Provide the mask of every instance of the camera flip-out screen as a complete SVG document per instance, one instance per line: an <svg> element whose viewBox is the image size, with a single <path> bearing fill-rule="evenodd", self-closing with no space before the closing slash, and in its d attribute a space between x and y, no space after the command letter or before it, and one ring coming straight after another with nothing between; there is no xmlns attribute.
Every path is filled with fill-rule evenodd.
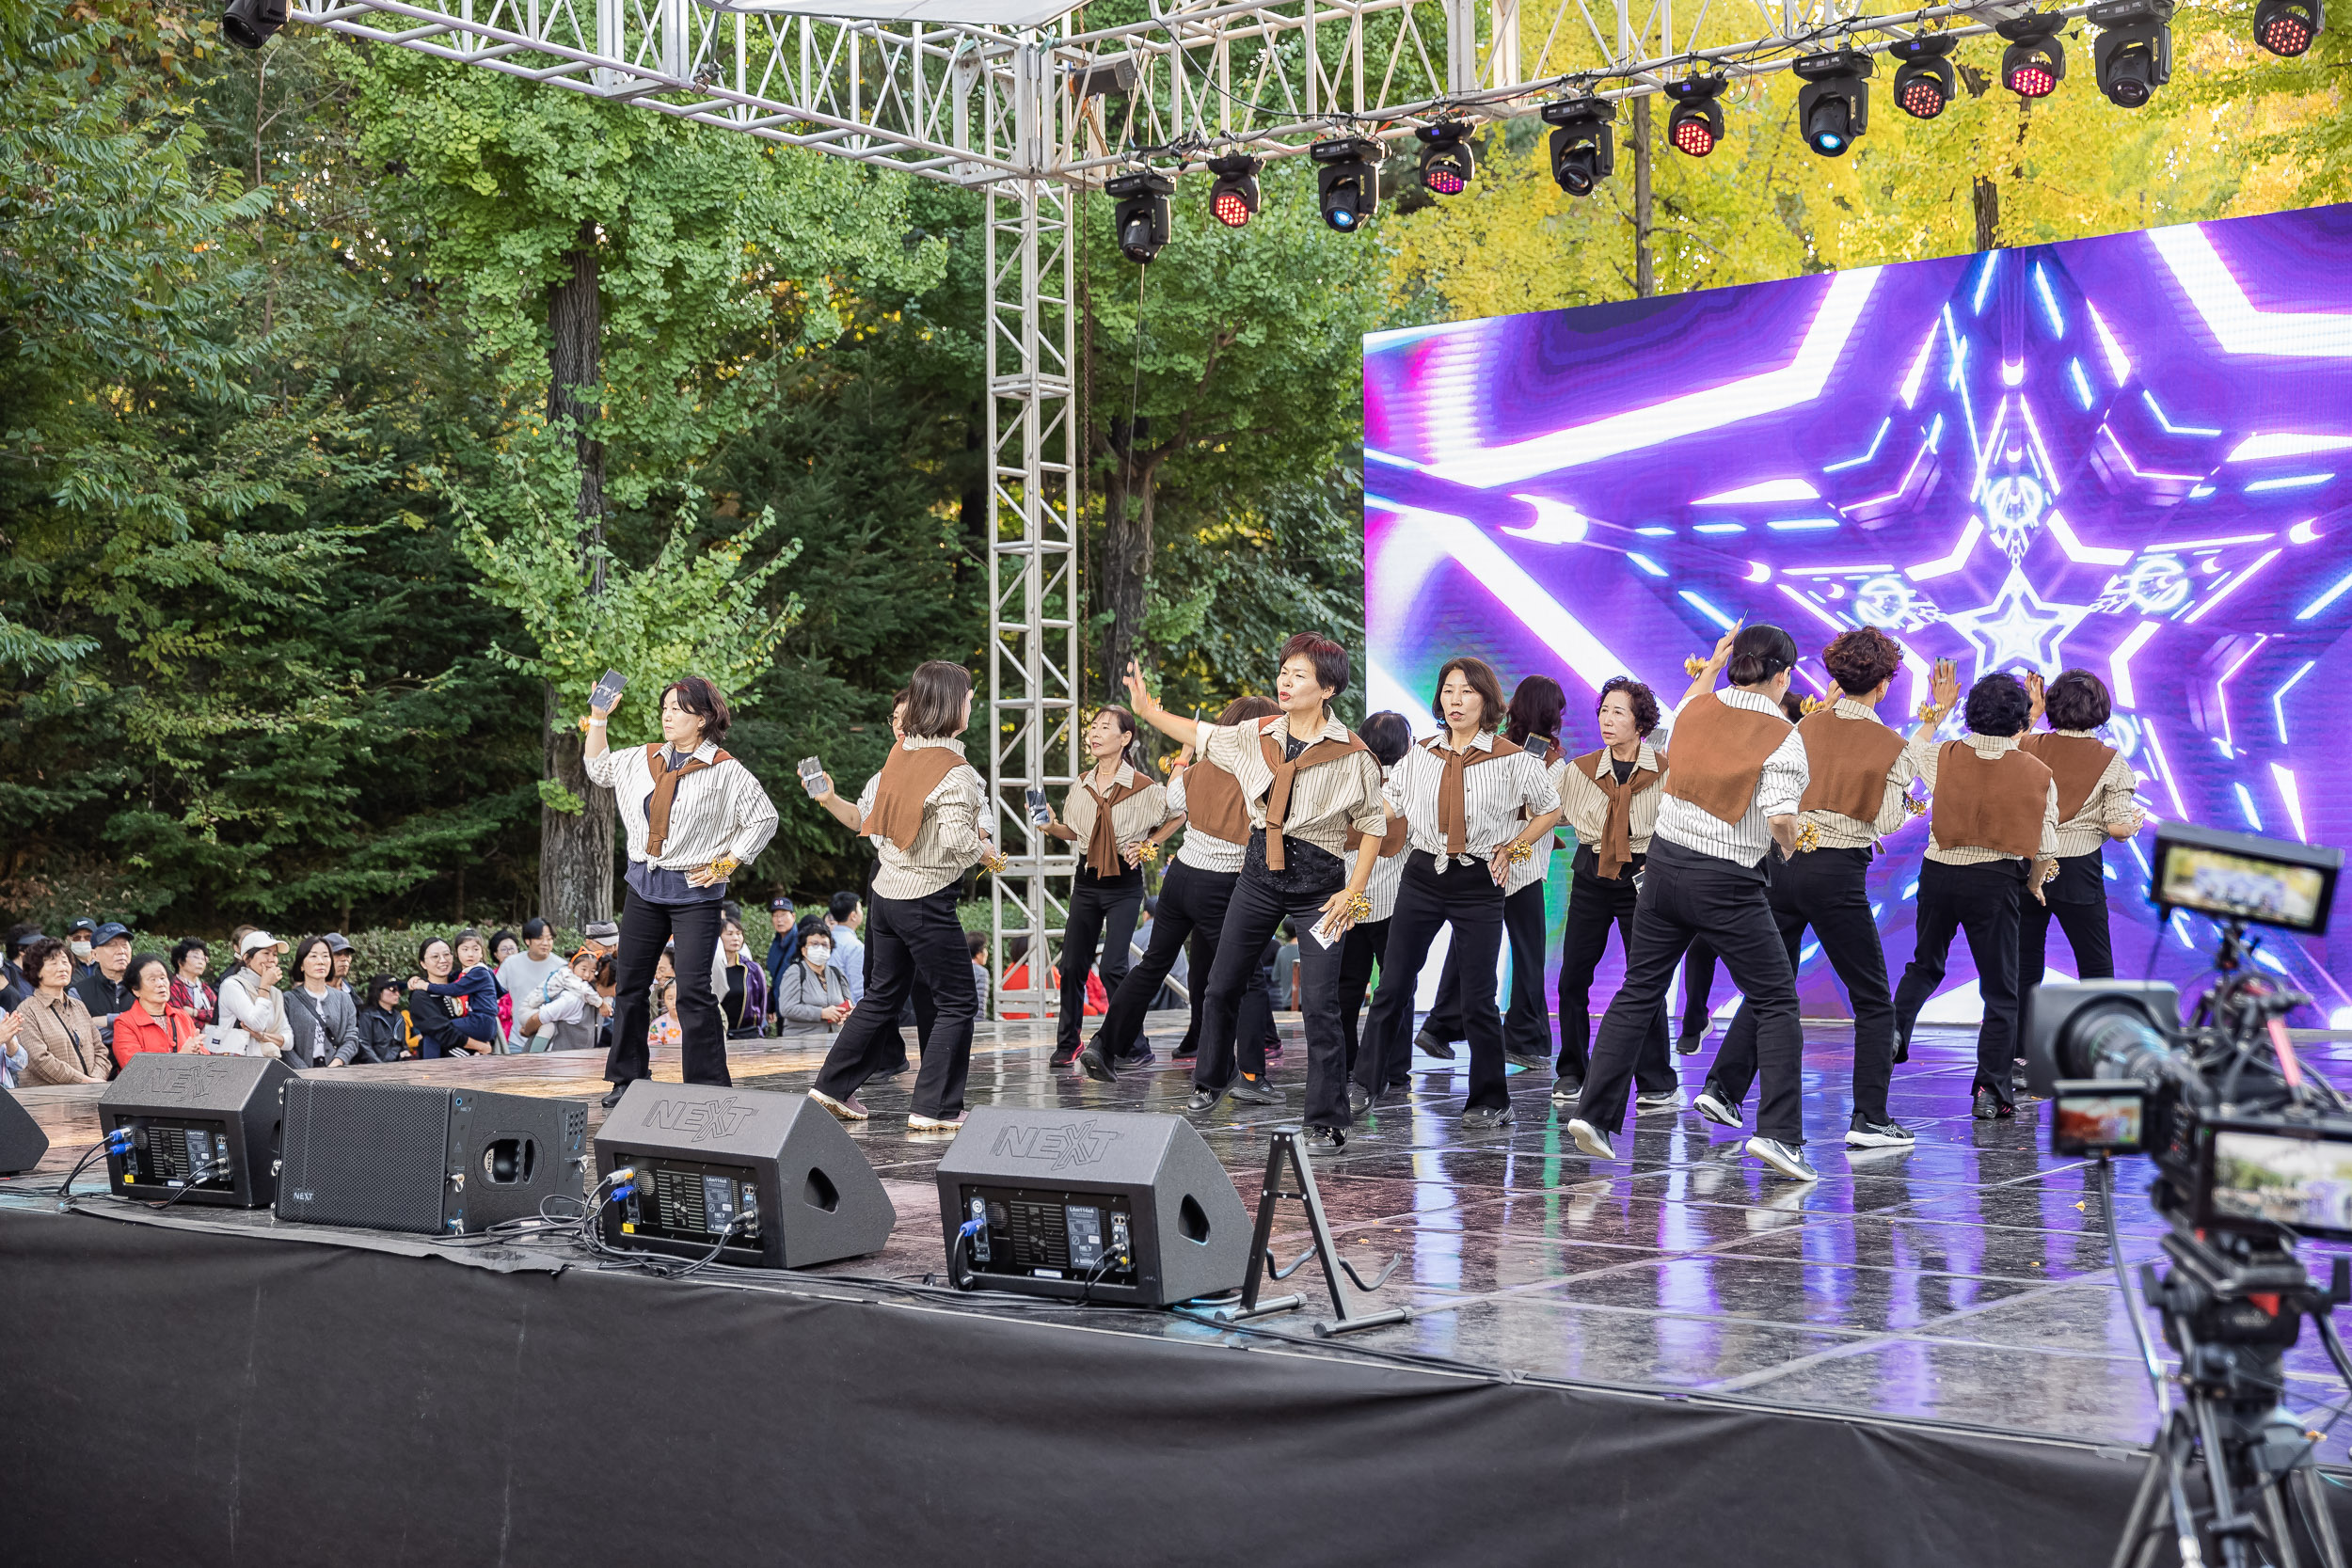
<svg viewBox="0 0 2352 1568"><path fill-rule="evenodd" d="M2135 1082L2102 1080L2060 1080L2054 1085L2051 1145L2053 1153L2074 1155L2103 1152L2121 1154L2147 1152L2150 1131L2151 1093L2147 1085Z"/></svg>
<svg viewBox="0 0 2352 1568"><path fill-rule="evenodd" d="M2222 920L2244 920L2308 934L2325 934L2343 851L2169 822L2159 825L2151 898L2160 909L2184 909Z"/></svg>
<svg viewBox="0 0 2352 1568"><path fill-rule="evenodd" d="M2352 1120L2331 1117L2308 1123L2212 1121L2200 1129L2203 1200L2197 1218L2200 1227L2275 1234L2282 1227L2301 1236L2352 1241Z"/></svg>

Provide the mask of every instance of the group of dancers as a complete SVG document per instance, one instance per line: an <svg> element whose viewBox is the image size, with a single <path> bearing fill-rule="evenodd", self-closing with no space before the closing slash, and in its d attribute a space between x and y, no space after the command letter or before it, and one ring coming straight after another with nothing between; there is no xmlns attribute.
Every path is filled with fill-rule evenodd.
<svg viewBox="0 0 2352 1568"><path fill-rule="evenodd" d="M1204 1117L1226 1101L1281 1102L1266 1073L1264 949L1287 921L1298 933L1298 997L1308 1054L1302 1117L1310 1140L1328 1148L1408 1078L1418 980L1439 927L1450 929L1449 985L1470 1056L1463 1121L1471 1130L1510 1125L1509 1067L1549 1068L1570 1135L1587 1156L1611 1160L1627 1115L1684 1108L1667 1030L1666 995L1687 951L1704 942L1741 992L1740 1006L1692 1108L1710 1122L1744 1131L1747 1091L1760 1089L1748 1152L1786 1178L1812 1180L1801 1112L1796 959L1809 929L1848 993L1855 1022L1850 1146L1908 1147L1915 1135L1888 1112L1888 1085L1957 935L1966 936L1984 1006L1970 1107L1979 1119L2012 1117L2018 997L2042 975L2049 918L2057 916L2084 977L2110 974L2102 844L2139 829L2135 774L2094 733L2108 720L2108 693L2090 672L2070 669L2049 683L1988 673L1962 695L1953 665L1939 662L1908 737L1877 717L1904 658L1899 643L1870 627L1843 632L1822 653L1833 698L1806 712L1788 693L1800 651L1784 629L1755 625L1725 633L1677 705L1669 748L1652 743L1664 714L1654 691L1627 675L1604 683L1595 711L1597 748L1568 755L1562 687L1532 674L1506 699L1491 667L1466 656L1440 668L1431 709L1439 733L1417 743L1402 715L1378 712L1352 732L1333 711L1351 672L1339 643L1304 633L1282 645L1271 697L1238 698L1209 722L1169 712L1131 664L1128 707L1104 706L1085 731L1090 766L1034 826L1080 848L1065 932L1057 1058L1101 1081L1151 1058L1141 1022L1180 952L1189 947L1197 1039L1187 1112ZM876 846L866 998L836 1036L811 1096L839 1118L866 1119L858 1090L891 1056L901 1006L914 1002L923 1046L909 1130L949 1132L960 1125L977 1003L955 907L956 888L974 864L1000 865L986 786L962 753L973 688L961 665L921 666L894 709L894 747L852 807L820 772L807 781L819 805ZM665 701L665 746L646 747L621 794L632 862L618 989L630 994L631 921L688 933L675 897L718 886L734 864L662 864L684 811L755 812L739 791L679 772L714 764L707 727L674 736ZM1915 952L1892 990L1865 875L1886 837L1921 814L1931 818L1915 906ZM1181 830L1144 957L1122 974L1094 1037L1081 1044L1084 983L1101 942L1124 955L1148 865ZM1546 886L1555 831L1574 835L1554 1045L1543 988ZM1589 989L1613 927L1626 955L1624 980L1593 1034ZM1135 744L1146 723L1181 744L1185 764L1162 785ZM689 1081L726 1082L723 1057L696 1059L693 1012L682 1002ZM1507 1020L1494 980L1506 941L1514 975ZM699 835L757 847L739 824ZM643 1051L608 1076L644 1076ZM1957 707L1961 733L1935 738Z"/></svg>

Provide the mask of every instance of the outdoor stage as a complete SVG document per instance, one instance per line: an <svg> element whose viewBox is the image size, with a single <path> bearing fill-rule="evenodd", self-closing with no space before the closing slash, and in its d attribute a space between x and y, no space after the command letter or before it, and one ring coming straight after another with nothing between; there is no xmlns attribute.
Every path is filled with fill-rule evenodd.
<svg viewBox="0 0 2352 1568"><path fill-rule="evenodd" d="M1911 1153L1852 1151L1844 1126L1844 1031L1808 1029L1807 1119L1822 1180L1801 1188L1769 1177L1692 1113L1642 1118L1629 1164L1597 1165L1574 1152L1548 1099L1549 1080L1515 1072L1518 1125L1486 1135L1460 1132L1461 1063L1422 1059L1409 1100L1315 1165L1327 1212L1367 1275L1394 1252L1406 1263L1375 1299L1410 1323L1318 1342L1312 1316L1328 1316L1312 1263L1284 1289L1322 1308L1225 1333L1169 1314L894 1299L876 1287L657 1280L539 1248L473 1249L460 1259L424 1240L283 1227L262 1216L57 1216L27 1181L0 1198L0 1362L15 1560L1283 1562L2105 1562L2136 1480L2153 1410L2106 1254L2094 1170L2045 1153L2028 1112L2012 1124L1968 1119L1969 1034L1925 1031L1897 1076L1893 1113L1921 1134ZM869 1087L878 1120L855 1132L898 1206L886 1254L818 1272L917 1278L945 1272L932 1168L946 1140L908 1137L902 1121L909 1078ZM1164 1056L1113 1086L1051 1071L1026 1023L995 1025L975 1054L970 1102L1173 1110L1186 1080ZM588 1053L351 1069L591 1099L602 1058ZM1242 1108L1203 1130L1253 1206L1268 1143L1284 1112ZM91 1089L32 1090L58 1173L98 1134ZM2344 1393L2314 1342L2292 1353L2288 1403L2318 1425ZM819 1052L736 1045L737 1084L805 1086ZM2140 1163L2125 1163L2118 1212L2127 1258L2155 1257ZM2315 1042L2305 1058L2340 1083L2352 1047ZM1303 1051L1274 1069L1295 1101ZM1294 1203L1276 1251L1304 1244Z"/></svg>

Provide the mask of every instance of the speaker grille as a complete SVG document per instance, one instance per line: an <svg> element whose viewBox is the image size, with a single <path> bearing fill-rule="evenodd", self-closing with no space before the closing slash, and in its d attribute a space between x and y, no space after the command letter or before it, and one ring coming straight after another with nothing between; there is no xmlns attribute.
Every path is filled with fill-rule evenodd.
<svg viewBox="0 0 2352 1568"><path fill-rule="evenodd" d="M279 1216L309 1222L427 1233L443 1229L451 1091L408 1085L339 1085L304 1079L287 1087L283 1164L278 1203Z"/></svg>

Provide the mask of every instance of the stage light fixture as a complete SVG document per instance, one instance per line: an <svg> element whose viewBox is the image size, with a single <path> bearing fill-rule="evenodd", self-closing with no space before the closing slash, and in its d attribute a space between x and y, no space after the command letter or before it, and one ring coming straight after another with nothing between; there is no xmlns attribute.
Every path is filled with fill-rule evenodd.
<svg viewBox="0 0 2352 1568"><path fill-rule="evenodd" d="M1678 150L1692 157L1708 156L1724 135L1724 120L1718 100L1726 84L1723 77L1694 76L1665 84L1662 90L1677 103L1666 120L1668 140Z"/></svg>
<svg viewBox="0 0 2352 1568"><path fill-rule="evenodd" d="M1241 153L1210 159L1206 166L1216 178L1209 198L1210 214L1222 225L1236 229L1248 226L1259 210L1261 194L1257 176L1263 165L1260 160Z"/></svg>
<svg viewBox="0 0 2352 1568"><path fill-rule="evenodd" d="M2093 47L2094 75L2101 91L2120 108L2144 107L2156 89L2170 80L2171 42L2169 22L2173 10L2172 0L2109 0L2086 12L2086 19L2102 30Z"/></svg>
<svg viewBox="0 0 2352 1568"><path fill-rule="evenodd" d="M1613 173L1613 105L1604 100L1590 97L1551 103L1541 107L1541 119L1555 127L1549 141L1552 176L1565 193L1578 197L1592 196L1599 182Z"/></svg>
<svg viewBox="0 0 2352 1568"><path fill-rule="evenodd" d="M1343 232L1354 232L1373 216L1379 200L1378 145L1367 138L1340 138L1313 143L1309 150L1310 159L1317 167L1319 204L1326 225Z"/></svg>
<svg viewBox="0 0 2352 1568"><path fill-rule="evenodd" d="M1444 120L1417 129L1416 135L1423 144L1420 158L1420 182L1425 189L1441 196L1459 195L1475 176L1475 157L1466 139L1471 128L1467 122Z"/></svg>
<svg viewBox="0 0 2352 1568"><path fill-rule="evenodd" d="M1868 55L1850 49L1803 55L1792 62L1791 71L1807 84L1799 96L1798 118L1807 145L1820 156L1841 157L1867 129L1868 102L1867 79L1874 73L1874 62Z"/></svg>
<svg viewBox="0 0 2352 1568"><path fill-rule="evenodd" d="M1947 57L1954 47L1954 40L1941 35L1918 35L1898 40L1887 53L1899 63L1890 90L1897 106L1911 117L1926 120L1939 117L1956 94L1955 71Z"/></svg>
<svg viewBox="0 0 2352 1568"><path fill-rule="evenodd" d="M232 43L248 50L258 50L285 24L289 18L288 0L230 0L221 16L222 32Z"/></svg>
<svg viewBox="0 0 2352 1568"><path fill-rule="evenodd" d="M2253 27L2255 40L2261 48L2277 55L2292 57L2304 55L2324 26L2324 0L2261 0L2255 10Z"/></svg>
<svg viewBox="0 0 2352 1568"><path fill-rule="evenodd" d="M1173 178L1151 169L1110 178L1104 184L1105 194L1116 199L1113 217L1114 230L1121 253L1139 264L1148 264L1170 238L1169 200L1175 189Z"/></svg>
<svg viewBox="0 0 2352 1568"><path fill-rule="evenodd" d="M2031 13L1998 23L1994 30L2009 42L2001 62L2003 87L2022 97L2033 100L2049 96L2065 76L2065 51L2058 35L2067 20L2058 13Z"/></svg>

